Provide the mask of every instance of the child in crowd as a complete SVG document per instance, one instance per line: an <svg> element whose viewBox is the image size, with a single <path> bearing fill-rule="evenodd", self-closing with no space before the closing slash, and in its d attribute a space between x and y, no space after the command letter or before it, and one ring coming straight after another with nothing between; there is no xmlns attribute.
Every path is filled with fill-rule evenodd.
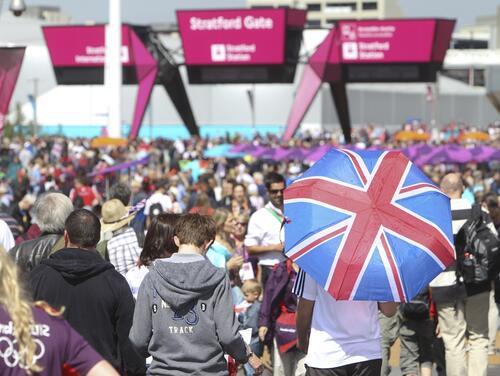
<svg viewBox="0 0 500 376"><path fill-rule="evenodd" d="M240 363L250 363L256 374L261 374L263 370L260 361L252 352L238 332L238 323L232 308L232 302L229 279L225 271L212 265L205 257L207 250L215 239L216 227L214 222L211 218L197 214L188 214L181 217L176 223L174 240L179 250L168 259L155 260L139 289L132 328L129 334L132 342L143 356L151 355L153 359L149 370L150 374L171 376L191 374L198 374L218 376L227 374L227 363L224 357L225 352Z"/></svg>
<svg viewBox="0 0 500 376"><path fill-rule="evenodd" d="M262 356L262 344L259 339L258 332L258 319L261 303L258 299L261 295L262 291L262 287L256 279L249 279L244 282L242 286L242 290L245 300L237 306L235 309L238 314L238 318L241 324L241 329L251 329L251 339L250 346L253 352L258 356ZM247 376L254 374L252 367L245 365L245 371Z"/></svg>

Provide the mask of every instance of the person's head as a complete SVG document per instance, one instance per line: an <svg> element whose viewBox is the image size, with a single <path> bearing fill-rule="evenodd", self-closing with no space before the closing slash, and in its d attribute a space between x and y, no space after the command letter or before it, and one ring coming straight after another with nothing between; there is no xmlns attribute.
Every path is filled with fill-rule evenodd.
<svg viewBox="0 0 500 376"><path fill-rule="evenodd" d="M162 213L152 219L151 223L148 228L144 243L143 249L140 255L139 261L140 265L148 266L155 260L159 258L165 258L169 257L178 250L178 246L174 243L175 227L180 217L178 214Z"/></svg>
<svg viewBox="0 0 500 376"><path fill-rule="evenodd" d="M64 238L67 247L73 248L92 249L96 246L100 239L101 225L98 217L90 211L85 209L76 209L68 217L65 223L65 229Z"/></svg>
<svg viewBox="0 0 500 376"><path fill-rule="evenodd" d="M174 240L179 249L183 246L187 246L194 247L200 254L205 254L207 250L214 240L216 235L216 226L214 221L212 218L198 214L187 214L180 217L175 227L175 235Z"/></svg>
<svg viewBox="0 0 500 376"><path fill-rule="evenodd" d="M213 174L209 173L205 173L201 175L200 175L198 179L198 190L202 192L208 193L209 192L214 189L217 185Z"/></svg>
<svg viewBox="0 0 500 376"><path fill-rule="evenodd" d="M246 198L246 188L243 184L239 183L235 185L234 184L232 195L233 199L235 199L238 203L242 204L241 203L245 202Z"/></svg>
<svg viewBox="0 0 500 376"><path fill-rule="evenodd" d="M255 279L249 279L244 282L242 286L242 292L245 298L245 299L248 303L252 303L256 301L258 299L262 292L262 287L260 283Z"/></svg>
<svg viewBox="0 0 500 376"><path fill-rule="evenodd" d="M461 198L464 188L463 182L461 177L459 173L449 173L442 178L440 186L441 190L448 196L453 199Z"/></svg>
<svg viewBox="0 0 500 376"><path fill-rule="evenodd" d="M136 180L133 180L131 183L131 193L135 194L134 195L138 194L141 190L142 189L142 185L140 181Z"/></svg>
<svg viewBox="0 0 500 376"><path fill-rule="evenodd" d="M234 218L230 211L224 208L219 208L215 210L215 211L212 217L216 225L216 230L218 235L224 235L233 232L234 228Z"/></svg>
<svg viewBox="0 0 500 376"><path fill-rule="evenodd" d="M285 180L283 176L275 172L271 172L266 175L265 180L265 185L268 192L270 202L277 208L282 209L283 207L283 194L285 187Z"/></svg>
<svg viewBox="0 0 500 376"><path fill-rule="evenodd" d="M73 210L73 204L69 198L63 194L54 192L46 193L38 197L34 204L32 212L33 213L34 221L39 227L42 233L56 233L63 234L65 227L65 221Z"/></svg>
<svg viewBox="0 0 500 376"><path fill-rule="evenodd" d="M0 304L8 314L13 325L14 331L13 335L17 343L16 348L19 359L19 365L24 367L31 372L40 372L42 368L35 363L35 356L37 349L37 345L32 336L31 331L34 322L31 305L28 296L20 285L20 282L18 270L14 262L6 251L0 245Z"/></svg>
<svg viewBox="0 0 500 376"><path fill-rule="evenodd" d="M82 187L88 185L87 179L83 177L77 177L74 184L76 188Z"/></svg>
<svg viewBox="0 0 500 376"><path fill-rule="evenodd" d="M33 206L36 200L36 198L34 195L30 194L26 194L19 202L18 204L20 209L22 210L29 211Z"/></svg>
<svg viewBox="0 0 500 376"><path fill-rule="evenodd" d="M113 185L110 190L110 195L109 199L116 199L120 200L126 207L129 204L131 196L131 190L128 185L122 182L118 182Z"/></svg>
<svg viewBox="0 0 500 376"><path fill-rule="evenodd" d="M194 206L197 207L211 207L210 199L208 195L205 193L203 192L201 192L197 194Z"/></svg>
<svg viewBox="0 0 500 376"><path fill-rule="evenodd" d="M243 239L247 233L247 229L249 220L249 216L247 213L243 213L238 215L235 219L235 221L233 233L234 237L238 239Z"/></svg>
<svg viewBox="0 0 500 376"><path fill-rule="evenodd" d="M167 179L162 179L155 183L156 190L160 192L165 193L168 191L169 187L169 180Z"/></svg>
<svg viewBox="0 0 500 376"><path fill-rule="evenodd" d="M237 182L233 179L224 179L222 183L222 196L224 197L231 196L233 192L233 188L236 183Z"/></svg>

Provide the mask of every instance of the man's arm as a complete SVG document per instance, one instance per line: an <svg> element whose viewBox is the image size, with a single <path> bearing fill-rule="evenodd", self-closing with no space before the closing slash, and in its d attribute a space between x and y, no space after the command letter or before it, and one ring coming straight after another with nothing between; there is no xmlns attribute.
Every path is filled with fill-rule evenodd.
<svg viewBox="0 0 500 376"><path fill-rule="evenodd" d="M296 315L296 319L297 341L298 341L297 346L303 353L307 353L309 344L309 338L311 326L312 317L314 308L315 301L308 300L304 298L299 298L297 308Z"/></svg>
<svg viewBox="0 0 500 376"><path fill-rule="evenodd" d="M282 242L277 244L273 244L264 246L265 245L260 245L248 246L247 249L250 254L253 254L267 252L276 251L280 252L283 250L283 246Z"/></svg>
<svg viewBox="0 0 500 376"><path fill-rule="evenodd" d="M395 315L399 306L399 303L395 302L379 302L378 305L380 311L387 317L391 317Z"/></svg>

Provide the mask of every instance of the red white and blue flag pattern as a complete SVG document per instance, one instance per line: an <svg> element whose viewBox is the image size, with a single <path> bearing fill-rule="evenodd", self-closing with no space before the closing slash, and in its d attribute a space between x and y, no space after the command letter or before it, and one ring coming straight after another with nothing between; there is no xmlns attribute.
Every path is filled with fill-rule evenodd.
<svg viewBox="0 0 500 376"><path fill-rule="evenodd" d="M414 165L399 151L356 151L333 149L296 180L285 191L285 253L337 300L409 301L443 270L454 261L454 254L450 200Z"/></svg>

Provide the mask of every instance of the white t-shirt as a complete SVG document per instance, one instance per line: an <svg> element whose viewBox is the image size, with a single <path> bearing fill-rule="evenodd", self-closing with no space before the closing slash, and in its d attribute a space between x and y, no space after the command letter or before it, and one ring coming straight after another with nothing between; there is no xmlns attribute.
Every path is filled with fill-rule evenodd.
<svg viewBox="0 0 500 376"><path fill-rule="evenodd" d="M264 208L258 210L250 217L247 234L244 243L247 247L252 246L265 246L274 244L278 244L283 241L284 243L284 239L280 239L280 232L282 228L282 223L280 216L283 218L282 212L270 203L267 203ZM274 251L270 252L258 253L259 261L259 265L269 266L273 266L284 259L282 252ZM272 209L276 214L271 213Z"/></svg>
<svg viewBox="0 0 500 376"><path fill-rule="evenodd" d="M0 221L0 243L6 251L8 251L15 246L15 241L13 237L12 233L9 227L5 221L1 220Z"/></svg>
<svg viewBox="0 0 500 376"><path fill-rule="evenodd" d="M125 276L130 288L133 295L134 299L137 299L138 291L141 284L144 278L149 272L149 268L145 266L137 267L139 266L135 266L127 272Z"/></svg>
<svg viewBox="0 0 500 376"><path fill-rule="evenodd" d="M380 335L377 302L359 301L337 301L310 277L304 273L303 290L298 292L302 298L315 302L312 320L308 351L305 362L309 366L315 368L328 369L375 359L381 359Z"/></svg>
<svg viewBox="0 0 500 376"><path fill-rule="evenodd" d="M158 203L162 206L163 212L169 212L172 210L172 206L173 206L171 198L167 195L159 192L155 192L154 194L149 197L145 204L144 214L149 217L151 206Z"/></svg>

